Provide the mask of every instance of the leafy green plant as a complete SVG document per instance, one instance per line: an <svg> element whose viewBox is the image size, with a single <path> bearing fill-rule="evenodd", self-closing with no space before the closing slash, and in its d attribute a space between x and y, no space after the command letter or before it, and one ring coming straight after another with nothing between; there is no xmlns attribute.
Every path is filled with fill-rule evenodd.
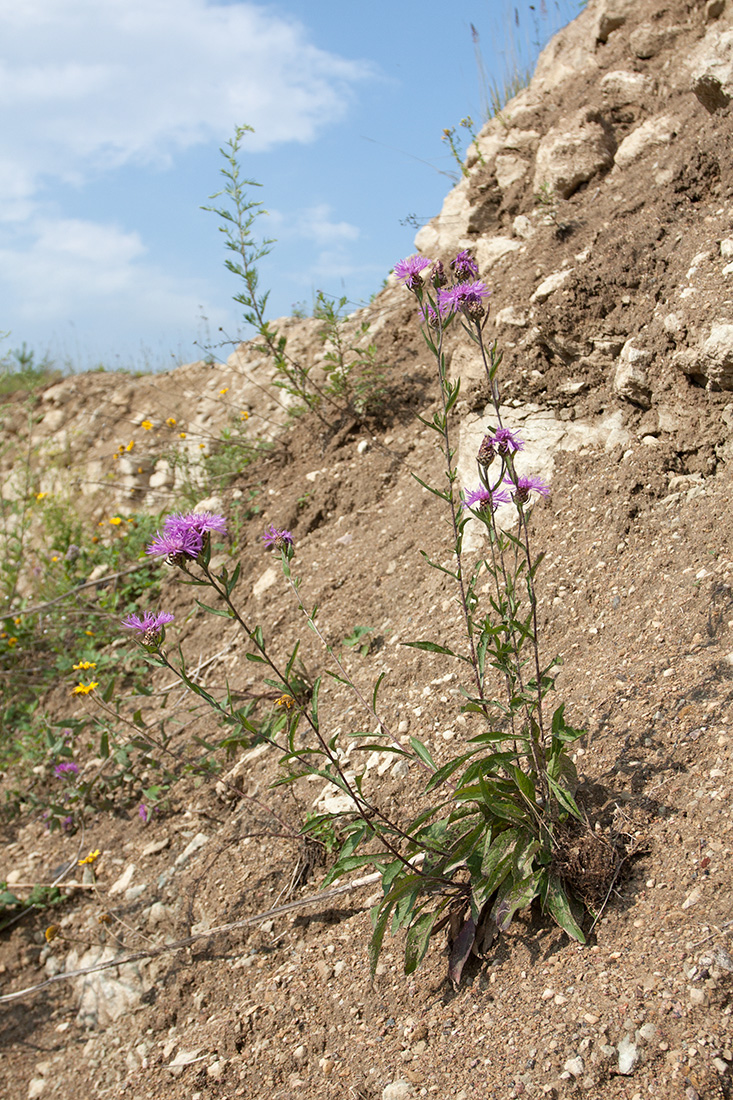
<svg viewBox="0 0 733 1100"><path fill-rule="evenodd" d="M327 427L347 414L361 421L381 401L382 378L374 345L362 342L369 325L361 324L356 342L351 342L346 333L343 314L347 299L331 299L319 291L313 314L322 324L321 335L325 351L321 377L314 364L292 357L287 349L287 339L265 318L269 292L260 290L258 264L270 252L275 241L271 238L256 239L257 220L267 213L260 202L249 197L249 189L261 186L256 181L244 178L239 160L243 138L253 127L237 126L234 137L220 151L225 163L221 170L224 181L223 189L210 197L212 201L222 199L222 204L203 208L219 217L226 248L232 255L226 259L226 268L239 279L241 289L233 298L243 309L243 320L256 331L259 351L272 360L275 370L274 385L287 393L292 400L289 409L292 416L309 409Z"/></svg>
<svg viewBox="0 0 733 1100"><path fill-rule="evenodd" d="M356 650L360 655L365 656L370 650L374 640L367 636L374 632L374 627L362 626L355 626L351 634L343 639L343 644Z"/></svg>

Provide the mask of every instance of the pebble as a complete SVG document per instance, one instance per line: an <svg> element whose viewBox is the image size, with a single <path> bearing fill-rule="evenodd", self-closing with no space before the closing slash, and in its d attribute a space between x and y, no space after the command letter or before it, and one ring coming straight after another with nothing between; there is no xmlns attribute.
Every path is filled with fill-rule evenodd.
<svg viewBox="0 0 733 1100"><path fill-rule="evenodd" d="M35 1100L35 1098L39 1097L45 1088L46 1084L45 1078L40 1077L31 1079L29 1083L27 1097L28 1095L28 1100Z"/></svg>
<svg viewBox="0 0 733 1100"><path fill-rule="evenodd" d="M681 905L682 910L686 910L697 903L700 899L702 895L700 889L696 887L690 893Z"/></svg>
<svg viewBox="0 0 733 1100"><path fill-rule="evenodd" d="M382 1092L382 1100L409 1100L415 1095L415 1091L413 1087L409 1082L402 1080L398 1080L386 1086Z"/></svg>
<svg viewBox="0 0 733 1100"><path fill-rule="evenodd" d="M175 859L174 867L180 867L185 865L195 853L207 843L209 838L205 833L198 833L189 843L182 853Z"/></svg>
<svg viewBox="0 0 733 1100"><path fill-rule="evenodd" d="M577 1078L583 1074L585 1066L582 1057L578 1056L568 1059L564 1064L564 1070L574 1077Z"/></svg>
<svg viewBox="0 0 733 1100"><path fill-rule="evenodd" d="M627 1034L618 1044L618 1072L623 1075L627 1075L631 1074L638 1060L639 1055L637 1046L633 1043Z"/></svg>
<svg viewBox="0 0 733 1100"><path fill-rule="evenodd" d="M160 840L154 841L143 848L141 855L144 857L154 855L169 847L171 842L170 837L167 837Z"/></svg>
<svg viewBox="0 0 733 1100"><path fill-rule="evenodd" d="M294 1049L293 1054L293 1058L297 1063L302 1064L306 1062L308 1057L308 1054L306 1046L301 1044Z"/></svg>

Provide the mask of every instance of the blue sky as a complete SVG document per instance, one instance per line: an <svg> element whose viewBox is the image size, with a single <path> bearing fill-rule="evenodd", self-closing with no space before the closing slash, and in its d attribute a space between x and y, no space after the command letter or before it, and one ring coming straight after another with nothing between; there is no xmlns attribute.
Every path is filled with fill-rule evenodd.
<svg viewBox="0 0 733 1100"><path fill-rule="evenodd" d="M216 341L220 325L232 338L244 334L235 303L236 279L224 269L225 252L216 217L199 209L220 185L220 148L244 122L256 130L243 141L242 172L263 185L256 194L270 214L258 220L264 233L278 242L261 266L262 286L271 288L270 317L288 314L297 302L310 309L316 289L359 303L377 290L396 260L411 251L415 230L408 217L422 223L437 213L458 169L440 135L467 115L481 122L484 97L470 27L477 28L486 76L501 86L516 62L530 62L535 41L567 22L576 9L569 1L503 4L498 0L465 0L458 6L432 0L372 0L368 6L345 0L282 0L276 3L190 0L0 0L0 122L0 333L8 332L0 353L22 345L78 370L97 365L156 370L201 357L200 343Z"/></svg>

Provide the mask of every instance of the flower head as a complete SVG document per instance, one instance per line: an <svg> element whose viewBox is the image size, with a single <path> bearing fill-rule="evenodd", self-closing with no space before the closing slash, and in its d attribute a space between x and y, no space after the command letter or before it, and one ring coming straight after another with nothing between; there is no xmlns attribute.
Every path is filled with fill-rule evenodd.
<svg viewBox="0 0 733 1100"><path fill-rule="evenodd" d="M489 467L493 461L497 452L503 457L513 454L524 448L524 442L511 429L500 427L492 434L487 434L481 444L477 456L478 463L485 468Z"/></svg>
<svg viewBox="0 0 733 1100"><path fill-rule="evenodd" d="M437 289L446 285L447 280L442 261L438 260L432 264L430 275L431 284Z"/></svg>
<svg viewBox="0 0 733 1100"><path fill-rule="evenodd" d="M172 564L181 563L186 557L197 558L203 548L205 536L210 533L224 534L226 530L226 520L224 516L210 512L175 514L167 517L164 523L162 535L159 531L146 551L150 555L167 557Z"/></svg>
<svg viewBox="0 0 733 1100"><path fill-rule="evenodd" d="M150 545L146 547L147 555L165 557L172 564L181 564L186 557L197 558L201 550L203 540L194 532L181 532L169 533L164 530L162 534L158 531Z"/></svg>
<svg viewBox="0 0 733 1100"><path fill-rule="evenodd" d="M438 291L438 305L441 316L445 317L458 312L465 314L470 320L479 320L484 314L484 299L489 297L491 292L482 281L461 283Z"/></svg>
<svg viewBox="0 0 733 1100"><path fill-rule="evenodd" d="M100 855L101 853L99 849L90 851L88 855L82 859L78 860L78 865L93 864Z"/></svg>
<svg viewBox="0 0 733 1100"><path fill-rule="evenodd" d="M527 502L531 492L535 492L543 496L548 496L550 491L549 487L537 477L532 476L528 477L520 477L513 481L509 478L504 478L504 483L509 487L513 501L516 505L521 505Z"/></svg>
<svg viewBox="0 0 733 1100"><path fill-rule="evenodd" d="M469 508L479 513L486 513L495 511L499 505L509 503L510 499L509 494L503 489L490 490L480 485L477 489L463 492L462 508Z"/></svg>
<svg viewBox="0 0 733 1100"><path fill-rule="evenodd" d="M422 323L426 324L430 327L436 328L439 326L440 320L438 315L433 307L428 303L427 303L420 307L420 319Z"/></svg>
<svg viewBox="0 0 733 1100"><path fill-rule="evenodd" d="M461 250L449 264L458 282L465 282L477 279L479 274L477 263L471 254L466 250Z"/></svg>
<svg viewBox="0 0 733 1100"><path fill-rule="evenodd" d="M284 550L286 553L292 549L294 540L291 532L284 529L280 530L276 529L274 525L270 524L262 537L266 549Z"/></svg>
<svg viewBox="0 0 733 1100"><path fill-rule="evenodd" d="M153 423L148 419L144 419L140 425L144 430L148 431L153 428Z"/></svg>
<svg viewBox="0 0 733 1100"><path fill-rule="evenodd" d="M77 764L71 761L67 761L56 764L54 768L54 775L58 778L63 778L64 775L77 775L79 772L79 768Z"/></svg>
<svg viewBox="0 0 733 1100"><path fill-rule="evenodd" d="M92 662L83 660L72 666L74 671L87 671L96 668L96 662Z"/></svg>
<svg viewBox="0 0 733 1100"><path fill-rule="evenodd" d="M402 281L406 288L413 291L422 285L422 280L420 274L426 267L430 266L431 262L428 258L416 254L400 261L395 265L394 272L397 278Z"/></svg>
<svg viewBox="0 0 733 1100"><path fill-rule="evenodd" d="M174 615L166 612L161 612L156 615L146 611L142 616L132 614L122 621L122 626L135 632L139 635L141 643L146 646L157 646L163 627L174 620Z"/></svg>
<svg viewBox="0 0 733 1100"><path fill-rule="evenodd" d="M87 695L100 685L98 682L93 681L86 685L80 682L76 687L72 689L72 694L80 694Z"/></svg>
<svg viewBox="0 0 733 1100"><path fill-rule="evenodd" d="M138 813L141 820L142 820L143 824L147 824L150 819L150 813L145 803L141 802L139 806Z"/></svg>

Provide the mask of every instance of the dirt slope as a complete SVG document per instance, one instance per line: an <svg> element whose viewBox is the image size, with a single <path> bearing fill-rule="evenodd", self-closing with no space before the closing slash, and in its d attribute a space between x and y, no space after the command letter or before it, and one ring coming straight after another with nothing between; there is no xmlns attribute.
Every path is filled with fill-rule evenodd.
<svg viewBox="0 0 733 1100"><path fill-rule="evenodd" d="M471 247L493 292L490 328L505 352L501 398L532 444L531 454L553 490L532 512L536 544L548 551L541 575L543 648L565 658L557 688L572 724L589 730L576 752L586 806L606 829L625 834L634 851L586 948L526 913L483 961L473 960L457 993L447 983L445 953L437 940L417 976L403 977L400 940L388 941L372 984L366 958L375 885L102 976L53 986L0 1010L0 1095L12 1098L342 1098L567 1096L706 1098L729 1096L733 1060L731 923L733 622L731 503L733 195L728 5L606 1L589 6L545 51L532 85L485 128L468 174L417 241L426 254L447 259L457 247ZM89 516L176 499L175 479L162 467L166 416L213 434L227 421L223 401L269 423L278 448L219 496L221 509L236 519L247 616L265 626L282 655L301 636L306 666L320 668L323 656L261 547L264 524L290 527L296 539L295 567L328 641L336 644L360 625L373 627L370 652L345 651L348 665L367 690L384 671L382 715L398 736L418 735L441 761L473 731L459 712L458 675L445 658L400 647L400 642L428 636L445 643L460 620L447 577L427 569L418 551L440 560L449 542L439 503L413 479L438 480L441 460L415 412L429 417L438 394L407 292L391 284L366 312L387 374L390 398L377 421L336 425L331 433L307 419L277 438L284 414L263 358L246 346L225 365L189 367L154 380L72 379L46 393L32 440L67 452L48 479L76 478ZM265 836L273 821L250 802L188 779L175 788L170 811L143 824L133 808L89 819L83 838L48 834L40 820L5 824L5 870L19 881L49 881L63 864L98 847L97 894L80 888L58 914L63 938L45 945L46 913L19 922L0 942L3 995L97 959L102 948L132 951L249 916L317 892L319 869L292 885L302 851L296 842ZM191 593L169 573L160 603L177 614L176 636L191 662L219 654L203 674L206 686L252 693L260 683L233 628L192 609ZM296 826L324 794L321 784L301 781L291 793L267 793L277 769L274 754L254 748L238 762L244 794L276 806L286 825ZM450 366L464 382L453 425L470 478L472 433L487 422L487 391L469 344L456 336ZM376 760L366 787L394 811L420 797L421 777ZM365 723L353 696L335 684L324 701L324 721L346 733ZM210 719L175 695L181 741L215 732ZM111 456L132 432L147 459L119 476ZM313 322L289 322L289 334L306 356L320 353ZM244 503L251 485L261 485L261 514L249 519ZM70 710L65 686L51 700L61 718ZM161 691L171 677L155 672L152 686ZM141 432L143 417L155 416L155 431ZM103 498L90 483L107 481Z"/></svg>

